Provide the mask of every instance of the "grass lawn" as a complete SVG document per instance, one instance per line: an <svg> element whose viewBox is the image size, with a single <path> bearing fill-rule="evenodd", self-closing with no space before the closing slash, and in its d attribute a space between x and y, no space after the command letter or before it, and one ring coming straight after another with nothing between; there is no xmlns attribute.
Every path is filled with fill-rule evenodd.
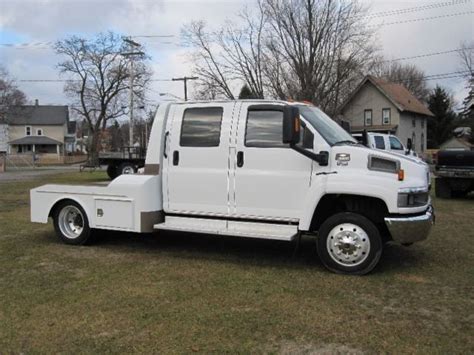
<svg viewBox="0 0 474 355"><path fill-rule="evenodd" d="M287 353L473 353L474 349L474 196L461 200L434 200L438 221L428 240L408 248L397 245L388 245L378 267L370 275L359 277L335 275L325 270L317 257L314 240L305 239L297 256L292 259L293 245L287 243L164 232L152 235L139 235L111 232L100 233L98 241L90 246L79 247L64 245L54 236L53 226L29 223L29 189L45 183L85 183L105 179L105 173L67 173L25 181L0 183L0 353L60 353L137 352L186 353L190 352Z"/></svg>

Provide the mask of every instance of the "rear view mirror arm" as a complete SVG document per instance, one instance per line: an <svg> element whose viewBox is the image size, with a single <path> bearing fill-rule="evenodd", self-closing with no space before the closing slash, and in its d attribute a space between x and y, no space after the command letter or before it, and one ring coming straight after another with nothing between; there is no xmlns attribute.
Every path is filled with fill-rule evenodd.
<svg viewBox="0 0 474 355"><path fill-rule="evenodd" d="M291 148L305 156L319 163L319 165L323 166L327 166L328 164L329 153L326 151L322 151L318 154L312 152L301 147L297 145L290 145L290 149Z"/></svg>

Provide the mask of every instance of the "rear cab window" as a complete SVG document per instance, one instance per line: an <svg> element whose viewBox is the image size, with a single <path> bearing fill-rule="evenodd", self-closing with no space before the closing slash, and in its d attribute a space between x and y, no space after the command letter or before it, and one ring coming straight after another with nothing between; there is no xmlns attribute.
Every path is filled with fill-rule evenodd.
<svg viewBox="0 0 474 355"><path fill-rule="evenodd" d="M385 150L385 146L384 137L382 136L374 136L375 147L378 149L380 149Z"/></svg>
<svg viewBox="0 0 474 355"><path fill-rule="evenodd" d="M180 142L180 146L185 147L216 147L220 145L221 126L223 114L223 107L196 107L194 108L188 108L184 111L181 129Z"/></svg>

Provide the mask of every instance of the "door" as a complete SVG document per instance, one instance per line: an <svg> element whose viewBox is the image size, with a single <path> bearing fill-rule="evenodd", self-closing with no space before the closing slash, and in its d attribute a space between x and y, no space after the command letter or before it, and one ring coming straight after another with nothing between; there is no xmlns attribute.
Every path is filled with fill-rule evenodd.
<svg viewBox="0 0 474 355"><path fill-rule="evenodd" d="M176 105L167 124L167 130L165 134L166 145L164 162L165 168L164 200L165 212L170 212L186 214L228 214L228 166L230 123L235 103L216 104L204 103L205 104Z"/></svg>
<svg viewBox="0 0 474 355"><path fill-rule="evenodd" d="M301 214L307 194L310 188L312 164L312 160L295 151L282 143L283 105L276 105L243 103L240 111L238 124L235 130L235 155L233 167L233 181L234 193L230 196L233 216L252 218L260 218L280 220L297 220ZM311 147L314 136L310 134Z"/></svg>

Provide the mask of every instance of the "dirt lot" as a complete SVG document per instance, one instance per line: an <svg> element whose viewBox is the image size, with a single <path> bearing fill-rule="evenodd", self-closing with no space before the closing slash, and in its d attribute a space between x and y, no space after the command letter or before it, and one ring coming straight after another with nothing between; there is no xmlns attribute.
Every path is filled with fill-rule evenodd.
<svg viewBox="0 0 474 355"><path fill-rule="evenodd" d="M64 183L87 183L105 179L105 173L69 173L42 176L22 181L0 181L0 338L0 353L37 353L158 352L165 353L214 352L307 354L314 353L474 353L474 286L474 195L462 200L434 200L438 221L429 240L409 248L388 244L379 266L369 276L353 277L331 274L324 269L316 256L314 240L306 238L298 255L292 259L292 244L173 233L164 233L142 236L120 233L101 233L96 244L83 247L63 245L54 237L52 225L29 224L28 192L30 188L47 182Z"/></svg>

